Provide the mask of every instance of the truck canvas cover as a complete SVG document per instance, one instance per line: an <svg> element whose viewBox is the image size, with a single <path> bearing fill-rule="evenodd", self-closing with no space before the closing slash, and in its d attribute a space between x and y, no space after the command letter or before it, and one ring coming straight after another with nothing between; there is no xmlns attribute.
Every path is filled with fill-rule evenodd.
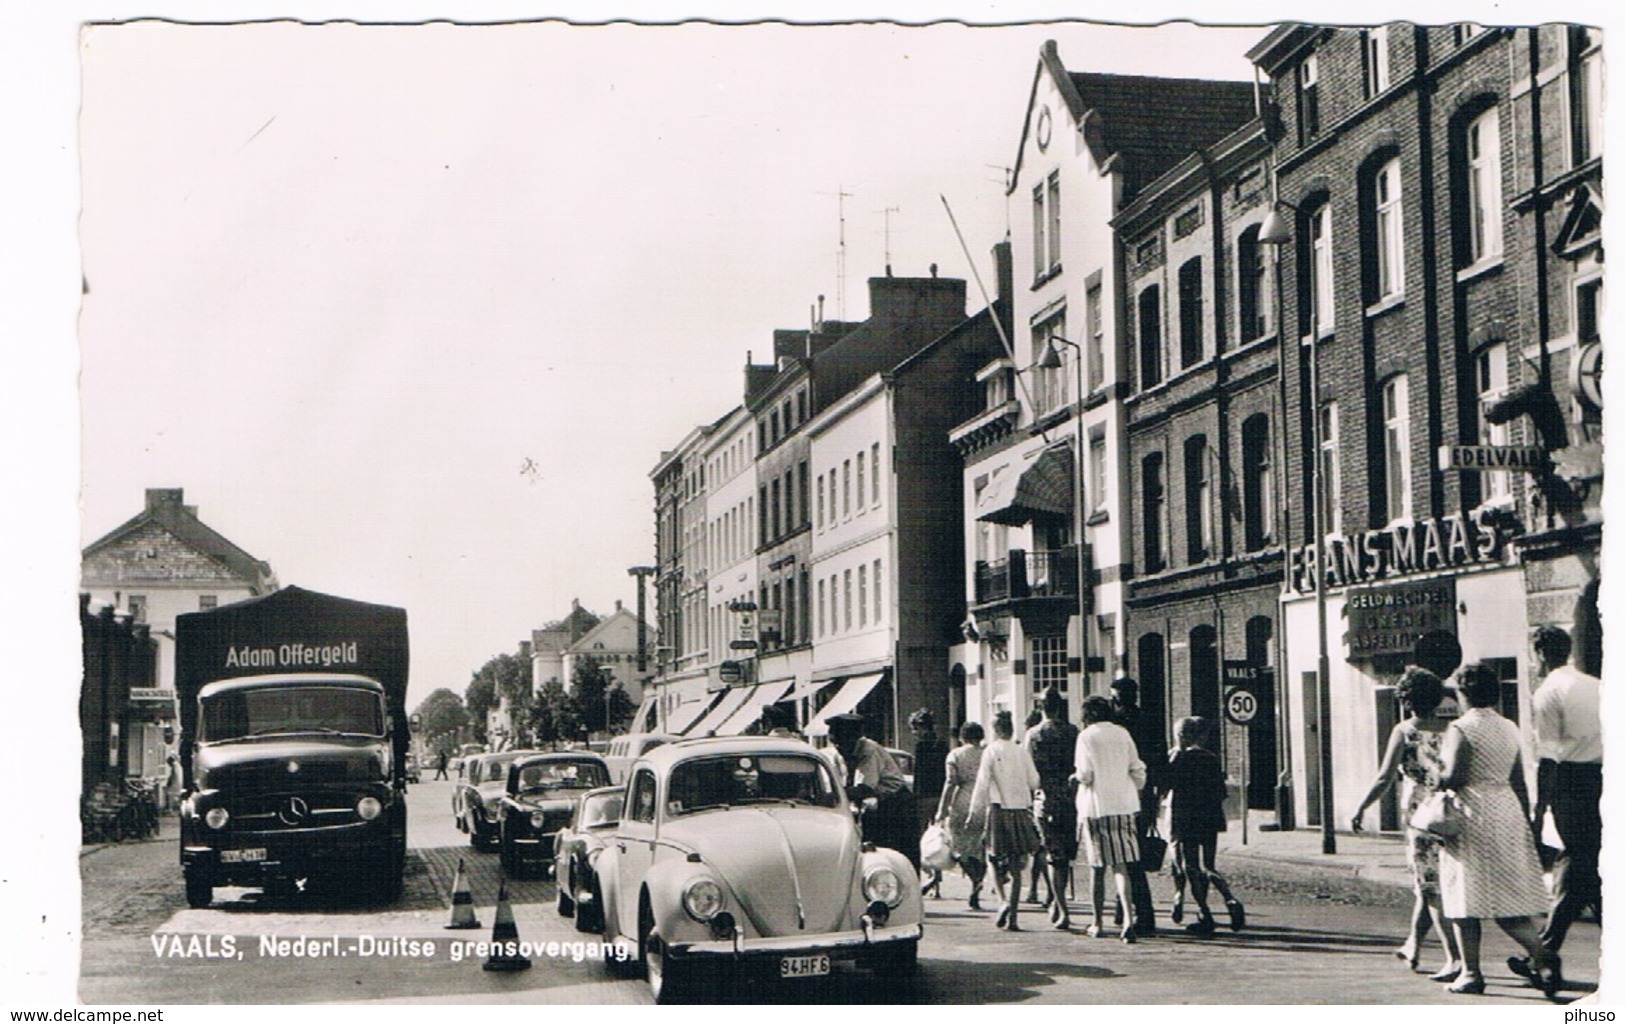
<svg viewBox="0 0 1625 1024"><path fill-rule="evenodd" d="M405 711L409 656L406 611L401 608L358 601L288 586L273 593L206 611L183 614L176 619L176 687L183 736L189 739L180 749L184 778L191 784L191 738L196 736L199 691L209 683L224 679L290 673L362 675L377 680L385 689L392 718L395 772L403 772L409 734Z"/></svg>

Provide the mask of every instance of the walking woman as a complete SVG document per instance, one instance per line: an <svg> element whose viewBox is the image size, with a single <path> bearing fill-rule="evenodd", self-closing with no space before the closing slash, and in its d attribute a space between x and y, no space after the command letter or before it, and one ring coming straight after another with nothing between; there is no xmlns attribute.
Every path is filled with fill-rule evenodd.
<svg viewBox="0 0 1625 1024"><path fill-rule="evenodd" d="M1171 798L1169 839L1174 843L1176 871L1186 880L1198 912L1197 920L1186 926L1186 932L1206 938L1214 934L1215 923L1208 905L1209 885L1218 891L1228 909L1231 929L1239 931L1245 924L1245 910L1215 866L1218 834L1228 828L1223 806L1226 795L1225 773L1217 756L1203 746L1212 731L1208 720L1198 717L1186 717L1176 723L1177 748L1171 757L1161 783Z"/></svg>
<svg viewBox="0 0 1625 1024"><path fill-rule="evenodd" d="M1017 923L1022 875L1028 857L1042 846L1033 817L1033 792L1040 786L1040 777L1027 749L1013 742L1014 727L1010 711L1000 711L994 720L994 741L984 752L972 797L973 812L986 808L990 858L1003 905L996 921L996 927L1014 931L1020 930Z"/></svg>
<svg viewBox="0 0 1625 1024"><path fill-rule="evenodd" d="M985 815L972 813L972 796L984 752L981 744L984 737L983 726L970 720L962 725L958 734L960 744L946 754L944 784L933 821L945 823L950 836L952 856L972 885L968 905L971 910L981 910L979 896L986 874L985 845L986 824Z"/></svg>
<svg viewBox="0 0 1625 1024"><path fill-rule="evenodd" d="M1096 938L1103 933L1102 907L1105 870L1112 871L1125 916L1120 938L1127 944L1137 941L1135 925L1138 915L1128 869L1140 859L1136 818L1141 806L1140 792L1148 776L1129 732L1114 721L1113 707L1107 698L1097 695L1086 698L1081 708L1084 727L1078 738L1074 759L1079 785L1077 795L1080 841L1087 852L1094 875L1092 899L1093 923L1084 932Z"/></svg>
<svg viewBox="0 0 1625 1024"><path fill-rule="evenodd" d="M1439 882L1439 839L1407 825L1421 803L1438 791L1442 767L1440 756L1442 740L1450 721L1436 714L1444 695L1443 683L1433 672L1411 665L1398 682L1397 695L1408 717L1392 728L1381 768L1353 817L1352 831L1362 832L1364 814L1397 780L1401 780L1400 819L1405 823L1407 859L1412 872L1415 897L1407 940L1394 954L1413 970L1417 968L1421 945L1431 925L1437 924L1446 957L1445 963L1430 977L1438 981L1455 981L1462 970L1454 933L1441 908Z"/></svg>
<svg viewBox="0 0 1625 1024"><path fill-rule="evenodd" d="M1546 900L1529 817L1529 799L1524 777L1518 729L1496 711L1501 685L1493 669L1475 662L1458 671L1458 687L1470 708L1446 730L1441 751L1442 767L1441 787L1453 791L1461 808L1463 831L1441 849L1439 874L1443 911L1455 927L1462 969L1449 991L1464 994L1482 994L1486 985L1479 965L1483 918L1491 918L1525 949L1535 981L1550 996L1555 992L1559 967L1555 957L1542 948L1534 918L1546 910Z"/></svg>

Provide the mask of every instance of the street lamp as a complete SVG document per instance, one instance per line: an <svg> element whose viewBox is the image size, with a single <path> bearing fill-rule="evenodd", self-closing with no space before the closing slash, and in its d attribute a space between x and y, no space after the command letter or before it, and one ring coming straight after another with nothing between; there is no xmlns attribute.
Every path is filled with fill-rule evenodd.
<svg viewBox="0 0 1625 1024"><path fill-rule="evenodd" d="M1037 366L1047 370L1057 369L1064 363L1057 346L1066 345L1075 351L1076 386L1074 418L1075 429L1074 444L1075 463L1073 477L1073 493L1076 528L1074 543L1076 558L1080 664L1081 699L1089 695L1089 627L1085 597L1087 581L1084 541L1085 510L1083 485L1085 440L1083 417L1084 401L1084 353L1080 345L1052 333Z"/></svg>
<svg viewBox="0 0 1625 1024"><path fill-rule="evenodd" d="M1325 580L1324 538L1329 520L1324 484L1325 476L1319 360L1319 324L1312 324L1309 337L1310 359L1311 424L1313 448L1312 468L1311 528L1315 566L1314 577L1317 624L1317 730L1319 734L1319 795L1323 854L1336 853L1332 767L1330 662L1328 649ZM1258 232L1258 242L1275 247L1277 308L1281 310L1280 273L1281 247L1291 241L1293 231L1281 208L1297 212L1296 206L1276 198ZM1286 324L1278 316L1277 331L1285 338Z"/></svg>

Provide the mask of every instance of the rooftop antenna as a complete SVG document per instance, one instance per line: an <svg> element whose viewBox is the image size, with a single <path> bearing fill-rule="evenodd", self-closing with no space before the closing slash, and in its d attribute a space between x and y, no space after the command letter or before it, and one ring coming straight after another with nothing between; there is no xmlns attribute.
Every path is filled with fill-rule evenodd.
<svg viewBox="0 0 1625 1024"><path fill-rule="evenodd" d="M837 258L837 319L844 322L846 318L845 305L846 255L844 206L844 199L852 197L854 193L846 192L843 185L838 185L837 192L832 194L838 199L838 216L839 228ZM831 195L831 193L818 193L822 195Z"/></svg>
<svg viewBox="0 0 1625 1024"><path fill-rule="evenodd" d="M900 212L900 207L892 206L883 208L884 238L884 260L885 272L888 277L892 275L892 266L890 244L889 217L892 212Z"/></svg>

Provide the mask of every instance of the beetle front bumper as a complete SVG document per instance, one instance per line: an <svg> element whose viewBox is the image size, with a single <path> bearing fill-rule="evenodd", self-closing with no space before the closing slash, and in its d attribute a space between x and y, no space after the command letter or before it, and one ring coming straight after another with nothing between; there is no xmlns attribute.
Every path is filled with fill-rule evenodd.
<svg viewBox="0 0 1625 1024"><path fill-rule="evenodd" d="M831 933L820 936L778 936L749 938L737 933L731 938L686 942L668 942L664 944L665 953L675 961L716 961L747 962L759 960L776 962L785 957L825 955L836 961L857 960L896 945L919 940L923 935L923 924L917 923L872 927L867 931Z"/></svg>

